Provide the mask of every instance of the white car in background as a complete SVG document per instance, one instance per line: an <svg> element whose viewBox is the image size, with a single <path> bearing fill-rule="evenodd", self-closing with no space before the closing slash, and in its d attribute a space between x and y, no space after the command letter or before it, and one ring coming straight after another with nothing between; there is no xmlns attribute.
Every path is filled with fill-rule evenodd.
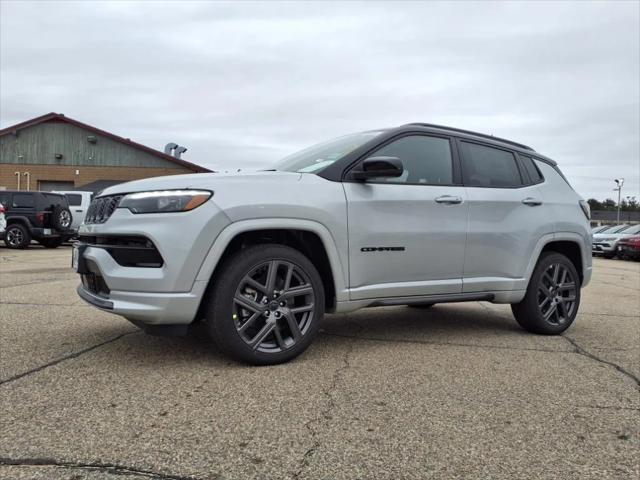
<svg viewBox="0 0 640 480"><path fill-rule="evenodd" d="M617 250L618 242L624 238L635 235L640 234L640 225L621 225L609 229L597 234L593 235L592 250L592 254L600 254L607 258L612 258L616 256Z"/></svg>
<svg viewBox="0 0 640 480"><path fill-rule="evenodd" d="M4 206L0 203L0 236L1 238L4 234L6 229L6 225L5 210Z"/></svg>
<svg viewBox="0 0 640 480"><path fill-rule="evenodd" d="M64 194L67 198L72 215L72 220L71 229L77 232L79 227L84 221L87 211L93 197L94 193L89 191L55 191L51 193Z"/></svg>

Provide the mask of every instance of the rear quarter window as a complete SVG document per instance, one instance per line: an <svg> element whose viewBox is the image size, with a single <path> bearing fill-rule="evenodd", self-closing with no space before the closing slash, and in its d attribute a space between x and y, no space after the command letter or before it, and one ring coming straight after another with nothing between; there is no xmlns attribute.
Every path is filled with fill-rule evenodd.
<svg viewBox="0 0 640 480"><path fill-rule="evenodd" d="M530 157L525 155L519 154L519 157L521 161L521 164L524 168L524 170L529 179L530 183L535 184L540 183L545 180L542 174L536 165L534 160Z"/></svg>
<svg viewBox="0 0 640 480"><path fill-rule="evenodd" d="M43 205L42 208L46 210L53 210L56 206L61 205L64 207L68 207L68 203L66 197L62 195L47 193L43 193L42 196L43 200L42 201Z"/></svg>

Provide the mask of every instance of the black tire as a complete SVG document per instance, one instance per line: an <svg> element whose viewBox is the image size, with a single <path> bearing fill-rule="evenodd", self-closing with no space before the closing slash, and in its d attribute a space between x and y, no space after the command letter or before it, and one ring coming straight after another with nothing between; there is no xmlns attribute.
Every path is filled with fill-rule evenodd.
<svg viewBox="0 0 640 480"><path fill-rule="evenodd" d="M58 237L54 238L50 238L42 239L38 240L38 244L39 243L46 248L56 248L60 246L63 242L63 238L61 237Z"/></svg>
<svg viewBox="0 0 640 480"><path fill-rule="evenodd" d="M29 245L31 241L31 235L28 228L22 224L15 223L7 226L4 238L5 245L9 248L14 249L26 249Z"/></svg>
<svg viewBox="0 0 640 480"><path fill-rule="evenodd" d="M52 214L52 224L55 229L59 231L67 231L71 229L72 219L72 215L69 209L64 207L60 205L54 207Z"/></svg>
<svg viewBox="0 0 640 480"><path fill-rule="evenodd" d="M578 273L573 263L565 256L559 253L551 252L545 252L540 257L528 285L525 297L520 303L512 305L512 311L518 323L527 331L538 334L555 335L562 333L573 323L577 314L580 302L580 281Z"/></svg>
<svg viewBox="0 0 640 480"><path fill-rule="evenodd" d="M607 253L603 254L603 257L606 259L612 259L617 256L615 252L612 253Z"/></svg>
<svg viewBox="0 0 640 480"><path fill-rule="evenodd" d="M205 324L207 332L222 352L237 360L255 365L268 365L286 362L301 354L312 343L324 314L324 292L322 280L313 264L300 252L289 247L273 244L263 244L240 250L225 260L213 278L206 297L203 312L206 317ZM268 287L271 270L273 274L272 288L279 294L273 294Z"/></svg>
<svg viewBox="0 0 640 480"><path fill-rule="evenodd" d="M410 304L407 306L411 308L422 309L427 309L432 307L436 304L434 303L417 303L415 304Z"/></svg>

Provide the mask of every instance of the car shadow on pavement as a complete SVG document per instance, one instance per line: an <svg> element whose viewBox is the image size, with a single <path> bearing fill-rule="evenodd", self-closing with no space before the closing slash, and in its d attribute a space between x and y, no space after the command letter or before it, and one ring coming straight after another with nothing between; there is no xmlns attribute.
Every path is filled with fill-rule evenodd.
<svg viewBox="0 0 640 480"><path fill-rule="evenodd" d="M401 334L405 334L411 337L422 336L434 337L457 335L463 336L492 335L508 335L522 331L508 309L494 309L475 303L473 304L450 304L436 305L427 309L412 308L406 306L364 309L353 313L345 314L328 315L325 319L323 325L324 330L334 333L348 333L365 332L369 335L392 335L396 337Z"/></svg>
<svg viewBox="0 0 640 480"><path fill-rule="evenodd" d="M362 338L370 338L393 341L416 341L427 340L431 343L455 341L464 342L473 342L479 338L502 338L525 335L508 311L492 310L475 303L471 306L453 305L438 305L426 310L404 307L393 307L364 309L354 313L327 315L320 326L320 334L314 343L322 342L328 350L343 348L345 343L337 337ZM122 350L121 357L126 362L134 361L141 365L161 363L166 366L174 364L203 362L210 366L213 364L242 366L222 354L212 340L208 339L204 331L197 329L185 337L165 337L149 335L138 330L119 340L117 348Z"/></svg>

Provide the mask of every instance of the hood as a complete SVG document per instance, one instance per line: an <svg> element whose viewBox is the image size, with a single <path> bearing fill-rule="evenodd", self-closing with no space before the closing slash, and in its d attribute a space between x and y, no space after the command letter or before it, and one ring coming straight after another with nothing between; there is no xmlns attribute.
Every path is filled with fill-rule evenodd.
<svg viewBox="0 0 640 480"><path fill-rule="evenodd" d="M99 196L157 190L184 189L188 188L214 190L219 186L235 184L239 183L244 184L270 182L268 183L296 182L302 177L301 173L277 171L245 171L230 173L208 173L162 176L128 182L109 187L101 192Z"/></svg>

